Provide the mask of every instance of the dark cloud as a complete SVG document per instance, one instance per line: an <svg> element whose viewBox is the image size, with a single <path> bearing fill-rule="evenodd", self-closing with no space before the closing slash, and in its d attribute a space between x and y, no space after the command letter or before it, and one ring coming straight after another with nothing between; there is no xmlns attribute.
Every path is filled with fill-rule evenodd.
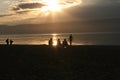
<svg viewBox="0 0 120 80"><path fill-rule="evenodd" d="M102 0L100 1L104 4L105 3L111 4L115 4L118 3L116 4L120 3L120 0Z"/></svg>
<svg viewBox="0 0 120 80"><path fill-rule="evenodd" d="M12 9L13 11L17 11L21 9L18 7L13 7Z"/></svg>
<svg viewBox="0 0 120 80"><path fill-rule="evenodd" d="M72 8L67 11L69 13L67 14L73 15L71 16L81 19L79 20L93 19L98 19L113 18L120 18L120 3L117 1L110 0L104 1L102 0L103 4L97 2L99 0L96 0L96 2L96 4L88 5L84 6L80 6ZM91 0L91 1L95 1L95 0ZM110 4L107 3L108 1L109 3ZM115 3L112 3L113 2Z"/></svg>
<svg viewBox="0 0 120 80"><path fill-rule="evenodd" d="M89 4L100 5L111 5L120 4L120 0L83 0L81 1L85 4Z"/></svg>
<svg viewBox="0 0 120 80"><path fill-rule="evenodd" d="M18 7L18 8L25 9L29 9L40 8L46 5L42 4L43 3L21 3L23 4L19 4Z"/></svg>
<svg viewBox="0 0 120 80"><path fill-rule="evenodd" d="M22 3L20 4L19 4L12 8L13 11L18 11L26 9L31 9L40 8L46 5L42 4L43 3Z"/></svg>

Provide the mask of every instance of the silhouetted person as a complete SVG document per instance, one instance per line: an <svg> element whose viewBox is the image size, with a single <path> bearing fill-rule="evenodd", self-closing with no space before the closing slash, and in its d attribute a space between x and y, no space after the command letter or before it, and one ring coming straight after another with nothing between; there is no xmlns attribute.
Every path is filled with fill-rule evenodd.
<svg viewBox="0 0 120 80"><path fill-rule="evenodd" d="M12 45L13 44L13 40L10 39L10 45Z"/></svg>
<svg viewBox="0 0 120 80"><path fill-rule="evenodd" d="M70 45L72 45L73 38L72 34L70 34L69 39Z"/></svg>
<svg viewBox="0 0 120 80"><path fill-rule="evenodd" d="M49 46L52 46L53 44L53 39L51 37L48 43L49 43Z"/></svg>
<svg viewBox="0 0 120 80"><path fill-rule="evenodd" d="M57 41L57 46L61 46L61 42L59 38Z"/></svg>
<svg viewBox="0 0 120 80"><path fill-rule="evenodd" d="M6 44L9 45L9 39L7 37L6 42Z"/></svg>
<svg viewBox="0 0 120 80"><path fill-rule="evenodd" d="M68 45L68 43L66 39L64 39L63 44L62 42L63 47L67 47Z"/></svg>

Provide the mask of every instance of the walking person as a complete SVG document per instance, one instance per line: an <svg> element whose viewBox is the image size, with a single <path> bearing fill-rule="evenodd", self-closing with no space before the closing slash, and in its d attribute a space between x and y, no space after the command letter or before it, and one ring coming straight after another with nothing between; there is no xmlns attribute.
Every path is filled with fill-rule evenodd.
<svg viewBox="0 0 120 80"><path fill-rule="evenodd" d="M7 37L6 42L6 44L9 45L9 39Z"/></svg>

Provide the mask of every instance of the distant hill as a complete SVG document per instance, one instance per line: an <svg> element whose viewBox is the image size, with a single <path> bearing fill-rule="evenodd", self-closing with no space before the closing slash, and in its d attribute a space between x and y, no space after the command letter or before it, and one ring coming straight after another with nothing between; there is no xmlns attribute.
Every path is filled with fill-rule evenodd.
<svg viewBox="0 0 120 80"><path fill-rule="evenodd" d="M77 32L120 32L120 19L103 19L99 20L93 20L83 21L79 21L63 22L56 23L40 24L24 24L11 26L5 25L0 25L0 34L27 34L25 33L30 34L45 33L62 33Z"/></svg>

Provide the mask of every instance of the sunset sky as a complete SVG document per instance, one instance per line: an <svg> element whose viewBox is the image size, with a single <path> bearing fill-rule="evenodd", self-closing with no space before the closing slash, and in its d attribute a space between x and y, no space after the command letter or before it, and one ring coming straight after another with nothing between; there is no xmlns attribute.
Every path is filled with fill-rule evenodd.
<svg viewBox="0 0 120 80"><path fill-rule="evenodd" d="M119 28L120 22L120 0L0 0L0 32L1 34L27 33L57 33L76 32L100 32L120 32L120 26Z"/></svg>
<svg viewBox="0 0 120 80"><path fill-rule="evenodd" d="M0 25L14 25L31 24L44 24L48 23L67 22L72 22L89 21L100 20L113 19L117 19L119 22L120 14L120 0L0 0ZM1 30L4 28L0 28ZM118 30L118 27L117 29L114 30Z"/></svg>

